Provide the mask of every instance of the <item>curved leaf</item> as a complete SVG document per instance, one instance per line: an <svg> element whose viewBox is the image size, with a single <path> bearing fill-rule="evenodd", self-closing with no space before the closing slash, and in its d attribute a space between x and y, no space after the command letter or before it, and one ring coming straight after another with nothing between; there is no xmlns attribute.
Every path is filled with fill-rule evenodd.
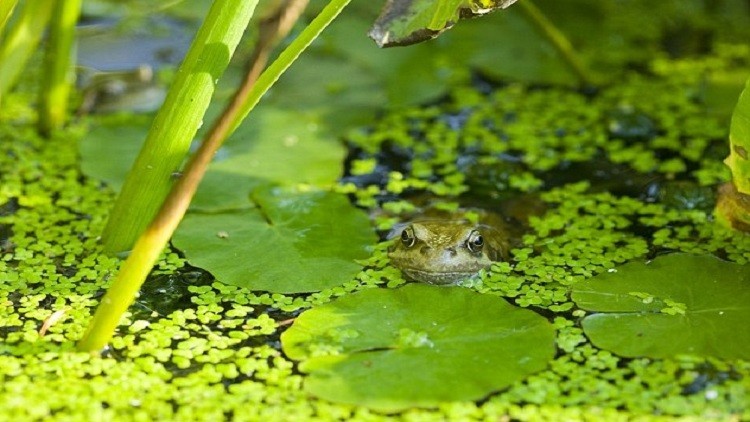
<svg viewBox="0 0 750 422"><path fill-rule="evenodd" d="M173 238L174 245L184 253L191 264L209 270L219 281L252 289L284 293L312 292L336 286L352 279L361 267L355 260L367 258L376 239L367 217L363 212L353 207L343 195L320 191L299 193L279 188L260 188L252 195L256 207L231 213L209 214L187 214Z"/></svg>
<svg viewBox="0 0 750 422"><path fill-rule="evenodd" d="M515 0L388 0L369 33L370 37L381 47L413 44L433 38L451 27L462 17L481 15L499 8L506 8L517 1Z"/></svg>
<svg viewBox="0 0 750 422"><path fill-rule="evenodd" d="M411 284L397 290L375 289L363 291L302 313L281 338L284 351L292 359L303 360L300 369L310 374L305 383L305 389L313 395L332 401L363 405L382 411L395 411L415 406L434 406L445 401L478 399L503 388L531 373L544 369L554 354L554 329L546 319L529 310L515 307L496 296L482 295L464 288Z"/></svg>
<svg viewBox="0 0 750 422"><path fill-rule="evenodd" d="M732 174L733 182L739 192L745 194L750 194L750 79L748 79L735 108L732 116L730 130L730 154L726 160L726 164L730 167Z"/></svg>
<svg viewBox="0 0 750 422"><path fill-rule="evenodd" d="M635 262L626 264L609 273L604 273L574 286L572 298L580 308L598 313L585 317L582 324L585 333L595 345L626 357L645 356L659 358L685 354L733 359L750 359L750 332L747 328L750 312L750 266L734 264L709 256L674 254L660 257L649 263Z"/></svg>

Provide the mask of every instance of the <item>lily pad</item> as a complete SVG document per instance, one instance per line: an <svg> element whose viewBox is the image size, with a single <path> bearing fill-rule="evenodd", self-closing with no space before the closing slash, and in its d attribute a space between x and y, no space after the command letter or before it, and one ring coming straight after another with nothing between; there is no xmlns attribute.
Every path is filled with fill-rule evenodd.
<svg viewBox="0 0 750 422"><path fill-rule="evenodd" d="M302 313L281 337L284 352L292 359L301 360L300 370L309 374L303 387L311 394L332 401L366 406L381 411L392 412L416 406L429 407L448 401L475 400L502 389L532 373L544 369L555 354L554 329L546 319L530 310L514 307L498 296L482 295L465 288L411 284L397 290L373 289L359 292Z"/></svg>
<svg viewBox="0 0 750 422"><path fill-rule="evenodd" d="M626 264L609 273L604 273L574 286L572 298L580 308L598 313L585 317L582 323L584 331L596 346L626 357L644 356L661 358L684 354L732 359L750 359L750 331L746 328L750 317L750 266L726 262L711 256L674 254L660 257L648 263L634 262Z"/></svg>
<svg viewBox="0 0 750 422"><path fill-rule="evenodd" d="M191 264L206 269L222 282L251 289L283 293L312 292L336 286L350 280L362 268L355 260L367 258L371 252L370 247L377 241L368 218L363 212L353 207L343 195L323 191L301 192L279 188L260 188L251 196L256 207L229 213L208 214L188 213L173 237L174 246L183 251Z"/></svg>

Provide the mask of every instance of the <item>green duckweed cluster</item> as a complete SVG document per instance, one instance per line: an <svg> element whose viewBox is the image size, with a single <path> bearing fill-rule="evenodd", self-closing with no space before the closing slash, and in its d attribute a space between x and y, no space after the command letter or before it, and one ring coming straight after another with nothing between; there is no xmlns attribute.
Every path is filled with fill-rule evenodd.
<svg viewBox="0 0 750 422"><path fill-rule="evenodd" d="M750 389L750 362L682 357L668 360L624 359L590 345L577 323L583 312L576 310L567 293L570 285L635 258L643 258L656 251L710 252L741 264L750 260L750 239L715 226L708 211L686 205L686 201L643 201L603 191L590 182L577 181L546 190L544 178L567 162L583 162L601 157L639 172L709 186L727 177L714 150L726 134L726 127L705 116L691 93L691 84L633 77L617 86L586 94L564 89L510 85L482 95L470 87L455 88L449 103L386 115L372 131L354 133L349 140L367 154L352 164L352 174L366 175L377 169L376 155L387 143L411 154L409 170L388 172L381 185L344 183L337 189L353 194L360 205L389 211L379 218L378 227L388 229L397 214L414 210L408 201L380 199L422 190L446 199L449 208L458 206L455 196L478 189L463 173L462 156L485 168L508 167L508 157L517 157L512 173L490 180L510 191L537 193L548 206L546 214L530 219L528 231L509 262L495 264L473 288L540 311L555 322L559 353L549 367L480 402L448 402L435 409L412 409L396 415L382 415L361 407L335 404L309 397L301 389L304 378L281 352L278 338L297 312L364 288L393 287L405 283L398 271L388 265L385 242L378 244L359 276L342 286L307 295L287 295L252 292L205 278L187 278L192 271L174 250L165 253L148 284L158 282L160 276L198 280L178 291L170 306L152 306L163 292L155 288L127 314L108 350L100 357L76 352L74 347L120 261L102 254L97 241L114 195L106 186L83 177L78 169L76 141L85 129L78 126L51 140L39 139L25 123L6 121L0 124L0 329L0 419L39 420L52 417L63 420L368 420L399 419L410 421L475 420L670 420L679 416L716 419L749 418L747 396Z"/></svg>

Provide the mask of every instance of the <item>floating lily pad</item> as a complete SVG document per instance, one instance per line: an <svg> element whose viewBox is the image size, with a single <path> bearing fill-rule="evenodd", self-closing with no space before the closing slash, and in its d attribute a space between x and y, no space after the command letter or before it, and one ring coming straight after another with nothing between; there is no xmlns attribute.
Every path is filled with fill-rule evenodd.
<svg viewBox="0 0 750 422"><path fill-rule="evenodd" d="M659 358L685 354L733 359L750 359L750 331L746 328L750 317L750 266L726 262L711 256L674 254L660 257L648 263L636 262L626 264L609 273L604 273L574 286L572 296L577 305L585 310L599 312L584 318L582 324L585 333L596 346L626 357L645 356Z"/></svg>
<svg viewBox="0 0 750 422"><path fill-rule="evenodd" d="M466 288L412 284L396 290L374 289L363 291L302 313L281 337L284 352L292 359L301 360L300 370L309 374L304 387L311 394L332 401L367 406L380 411L395 411L416 406L432 407L447 401L475 400L506 387L532 373L544 369L555 354L553 327L546 319L529 310L515 307L496 296L478 294Z"/></svg>
<svg viewBox="0 0 750 422"><path fill-rule="evenodd" d="M206 269L222 282L251 289L285 293L312 292L336 286L350 280L362 267L354 260L367 258L376 239L367 216L361 211L353 207L343 195L320 191L300 193L280 188L260 188L251 196L256 207L231 213L205 214L191 213L186 216L173 238L174 245L184 252L190 264Z"/></svg>

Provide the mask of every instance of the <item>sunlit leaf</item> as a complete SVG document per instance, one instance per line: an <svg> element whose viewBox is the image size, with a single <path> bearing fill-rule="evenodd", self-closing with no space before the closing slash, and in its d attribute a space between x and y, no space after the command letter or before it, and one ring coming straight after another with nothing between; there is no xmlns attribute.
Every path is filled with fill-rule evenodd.
<svg viewBox="0 0 750 422"><path fill-rule="evenodd" d="M283 349L290 358L303 361L299 368L308 374L304 388L311 394L331 401L363 405L382 411L394 411L416 406L433 406L447 401L479 399L545 367L554 354L554 329L546 319L530 310L514 307L500 297L480 294L464 288L412 284L396 290L374 289L363 291L302 313L282 336Z"/></svg>
<svg viewBox="0 0 750 422"><path fill-rule="evenodd" d="M750 359L750 332L747 328L750 314L750 266L726 262L711 256L674 254L660 257L648 263L636 262L626 264L609 273L604 273L574 286L572 298L580 308L597 313L585 317L582 323L585 333L595 345L623 356L646 356L660 358L684 354L734 359Z"/></svg>
<svg viewBox="0 0 750 422"><path fill-rule="evenodd" d="M733 182L739 192L745 194L750 194L750 79L748 79L735 108L732 117L729 137L730 141L730 154L726 161L732 172Z"/></svg>

